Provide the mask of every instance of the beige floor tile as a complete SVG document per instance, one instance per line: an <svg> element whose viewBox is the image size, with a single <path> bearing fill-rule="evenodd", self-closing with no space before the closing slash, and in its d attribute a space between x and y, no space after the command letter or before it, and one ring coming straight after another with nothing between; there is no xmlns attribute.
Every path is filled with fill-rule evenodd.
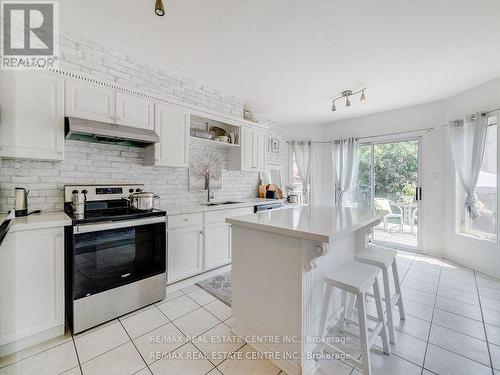
<svg viewBox="0 0 500 375"><path fill-rule="evenodd" d="M198 290L202 289L201 288L194 284L191 285L186 287L180 290L184 293L187 294L194 291Z"/></svg>
<svg viewBox="0 0 500 375"><path fill-rule="evenodd" d="M210 294L200 288L197 289L199 290L196 290L187 294L187 296L188 296L196 302L201 305L205 305L215 300L216 298Z"/></svg>
<svg viewBox="0 0 500 375"><path fill-rule="evenodd" d="M500 345L500 327L494 326L489 324L485 324L487 339L487 341L496 345Z"/></svg>
<svg viewBox="0 0 500 375"><path fill-rule="evenodd" d="M383 351L377 348L373 348L370 352L372 372L372 375L420 375L421 371L421 367L418 366L395 355L390 356L383 353ZM361 369L357 366L352 374L356 375L361 374Z"/></svg>
<svg viewBox="0 0 500 375"><path fill-rule="evenodd" d="M232 327L234 323L235 320L234 317L230 317L230 318L225 320L224 323L230 327Z"/></svg>
<svg viewBox="0 0 500 375"><path fill-rule="evenodd" d="M391 345L392 354L396 355L417 365L421 367L423 365L427 343L426 341L420 340L412 336L408 335L396 330L395 333L396 341L396 345ZM382 342L380 336L374 342L381 350L383 347Z"/></svg>
<svg viewBox="0 0 500 375"><path fill-rule="evenodd" d="M480 296L481 302L481 306L483 309L487 309L495 311L500 312L500 300L497 299L484 296Z"/></svg>
<svg viewBox="0 0 500 375"><path fill-rule="evenodd" d="M232 313L232 309L222 302L217 299L213 301L203 306L203 307L214 315L219 319L221 320L225 320L231 317Z"/></svg>
<svg viewBox="0 0 500 375"><path fill-rule="evenodd" d="M176 291L170 292L166 294L166 296L165 301L169 301L176 298L181 296L185 294L181 292L183 291L178 290Z"/></svg>
<svg viewBox="0 0 500 375"><path fill-rule="evenodd" d="M207 332L193 340L193 344L215 365L218 365L232 353L236 351L245 345L245 343L242 338L232 334L230 328L222 323Z"/></svg>
<svg viewBox="0 0 500 375"><path fill-rule="evenodd" d="M497 370L500 370L500 346L495 345L493 344L489 344L489 348L492 362L493 368Z"/></svg>
<svg viewBox="0 0 500 375"><path fill-rule="evenodd" d="M500 289L481 286L479 288L479 293L482 297L483 296L500 300Z"/></svg>
<svg viewBox="0 0 500 375"><path fill-rule="evenodd" d="M483 314L484 322L495 326L500 327L500 312L495 311L484 308L482 310Z"/></svg>
<svg viewBox="0 0 500 375"><path fill-rule="evenodd" d="M469 318L464 317L448 312L436 309L434 313L433 319L433 323L459 332L482 340L486 340L485 336L484 331L483 323Z"/></svg>
<svg viewBox="0 0 500 375"><path fill-rule="evenodd" d="M151 375L152 373L149 369L149 368L145 367L147 368L145 368L134 374L132 375Z"/></svg>
<svg viewBox="0 0 500 375"><path fill-rule="evenodd" d="M424 367L436 374L443 375L491 375L492 372L490 367L481 364L431 344L429 344L427 351Z"/></svg>
<svg viewBox="0 0 500 375"><path fill-rule="evenodd" d="M445 297L439 294L436 300L436 308L441 310L450 312L466 317L480 321L482 321L482 316L480 307L474 305L468 304L452 299Z"/></svg>
<svg viewBox="0 0 500 375"><path fill-rule="evenodd" d="M76 366L78 367L74 367L74 368L63 373L60 375L82 375L82 373L80 367L81 366Z"/></svg>
<svg viewBox="0 0 500 375"><path fill-rule="evenodd" d="M487 345L486 342L433 324L431 328L431 333L429 342L443 348L478 362L482 363L487 366L490 364Z"/></svg>
<svg viewBox="0 0 500 375"><path fill-rule="evenodd" d="M473 293L466 292L452 288L447 287L440 284L438 291L438 296L444 296L444 297L456 300L460 302L466 303L474 305L479 306L479 302L478 295Z"/></svg>
<svg viewBox="0 0 500 375"><path fill-rule="evenodd" d="M424 291L414 289L410 287L403 286L401 292L403 297L403 301L410 300L430 306L434 306L436 295L432 293L422 292Z"/></svg>
<svg viewBox="0 0 500 375"><path fill-rule="evenodd" d="M69 330L66 330L65 334L61 336L54 338L32 346L22 350L6 356L0 358L0 368L16 362L27 358L64 343L72 340L71 334Z"/></svg>
<svg viewBox="0 0 500 375"><path fill-rule="evenodd" d="M0 369L0 375L50 375L59 374L78 366L78 362L73 342L70 341L52 348L20 361Z"/></svg>
<svg viewBox="0 0 500 375"><path fill-rule="evenodd" d="M129 342L103 354L87 362L82 364L83 375L100 375L104 374L109 375L130 375L134 374L146 366L144 362L132 343L133 342Z"/></svg>
<svg viewBox="0 0 500 375"><path fill-rule="evenodd" d="M269 361L266 359L259 359L257 352L248 345L246 345L241 349L234 353L226 360L219 365L218 368L224 375L252 375L256 374L263 375L276 375L281 371Z"/></svg>
<svg viewBox="0 0 500 375"><path fill-rule="evenodd" d="M201 353L190 343L188 343L173 352L169 355L155 362L149 366L154 375L201 375L205 374L211 370L213 366L209 361L205 359Z"/></svg>
<svg viewBox="0 0 500 375"><path fill-rule="evenodd" d="M216 326L220 321L210 313L204 309L200 308L179 318L174 321L174 324L179 328L181 332L187 336L191 337L195 337Z"/></svg>
<svg viewBox="0 0 500 375"><path fill-rule="evenodd" d="M119 321L115 321L111 324L105 325L97 327L91 331L83 333L75 338L75 342L80 362L83 363L123 344L130 340L130 339Z"/></svg>
<svg viewBox="0 0 500 375"><path fill-rule="evenodd" d="M162 303L157 305L160 310L166 315L168 319L173 320L178 318L200 307L199 305L187 296L181 296L173 300Z"/></svg>
<svg viewBox="0 0 500 375"><path fill-rule="evenodd" d="M432 315L433 311L433 307L431 306L410 300L404 299L404 306L405 314L430 322ZM398 308L396 305L395 307L396 311Z"/></svg>
<svg viewBox="0 0 500 375"><path fill-rule="evenodd" d="M348 375L352 373L353 368L346 364L340 361L335 359L329 360L321 360L320 362L320 366L313 375ZM284 373L282 372L278 375L283 375Z"/></svg>
<svg viewBox="0 0 500 375"><path fill-rule="evenodd" d="M152 330L168 323L169 321L165 316L156 306L145 308L136 313L131 315L128 315L120 319L125 329L131 338L134 339Z"/></svg>
<svg viewBox="0 0 500 375"><path fill-rule="evenodd" d="M187 339L171 322L142 336L134 340L134 342L145 361L149 364L155 361L159 357L172 351L180 347L186 343Z"/></svg>
<svg viewBox="0 0 500 375"><path fill-rule="evenodd" d="M406 314L405 320L401 320L398 311L393 311L393 320L395 329L404 333L415 337L419 339L427 341L430 329L431 323L427 321L414 317L410 315Z"/></svg>
<svg viewBox="0 0 500 375"><path fill-rule="evenodd" d="M418 290L425 292L434 294L437 292L438 286L438 282L430 282L413 278L409 276L407 276L403 279L402 283L402 287L406 286Z"/></svg>

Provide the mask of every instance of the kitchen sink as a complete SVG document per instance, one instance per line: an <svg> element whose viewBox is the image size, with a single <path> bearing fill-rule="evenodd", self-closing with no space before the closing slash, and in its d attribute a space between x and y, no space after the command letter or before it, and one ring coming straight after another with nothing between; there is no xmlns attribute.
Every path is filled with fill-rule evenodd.
<svg viewBox="0 0 500 375"><path fill-rule="evenodd" d="M226 201L224 202L216 202L204 203L201 205L210 206L218 206L225 205L238 204L243 202L230 201Z"/></svg>

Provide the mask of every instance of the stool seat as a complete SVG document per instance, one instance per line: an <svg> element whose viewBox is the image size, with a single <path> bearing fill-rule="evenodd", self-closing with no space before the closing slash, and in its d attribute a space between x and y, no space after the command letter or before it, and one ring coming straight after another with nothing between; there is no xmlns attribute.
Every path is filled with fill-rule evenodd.
<svg viewBox="0 0 500 375"><path fill-rule="evenodd" d="M375 246L369 246L371 247L360 252L355 255L355 259L362 261L365 263L382 268L384 267L386 268L390 267L397 255L397 251L387 249L383 249Z"/></svg>
<svg viewBox="0 0 500 375"><path fill-rule="evenodd" d="M326 282L334 284L334 286L354 294L368 291L372 286L376 277L380 274L381 270L378 267L355 261L347 261L341 265L330 270L326 275Z"/></svg>

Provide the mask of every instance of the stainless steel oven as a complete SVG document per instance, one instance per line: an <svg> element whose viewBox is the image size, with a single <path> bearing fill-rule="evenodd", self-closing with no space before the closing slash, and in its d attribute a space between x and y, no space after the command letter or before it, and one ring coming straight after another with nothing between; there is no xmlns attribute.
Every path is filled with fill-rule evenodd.
<svg viewBox="0 0 500 375"><path fill-rule="evenodd" d="M160 211L136 212L125 209L116 210L116 202L109 201L112 211L89 213L85 219L73 219L73 226L66 228L66 307L70 325L74 333L77 333L165 298L166 272L166 230L165 213Z"/></svg>

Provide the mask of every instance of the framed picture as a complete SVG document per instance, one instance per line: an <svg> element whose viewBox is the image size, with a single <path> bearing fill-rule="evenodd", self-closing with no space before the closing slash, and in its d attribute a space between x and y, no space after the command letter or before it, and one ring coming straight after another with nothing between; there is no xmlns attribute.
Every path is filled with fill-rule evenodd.
<svg viewBox="0 0 500 375"><path fill-rule="evenodd" d="M278 139L274 138L272 138L271 141L271 151L274 153L279 153L280 143Z"/></svg>

